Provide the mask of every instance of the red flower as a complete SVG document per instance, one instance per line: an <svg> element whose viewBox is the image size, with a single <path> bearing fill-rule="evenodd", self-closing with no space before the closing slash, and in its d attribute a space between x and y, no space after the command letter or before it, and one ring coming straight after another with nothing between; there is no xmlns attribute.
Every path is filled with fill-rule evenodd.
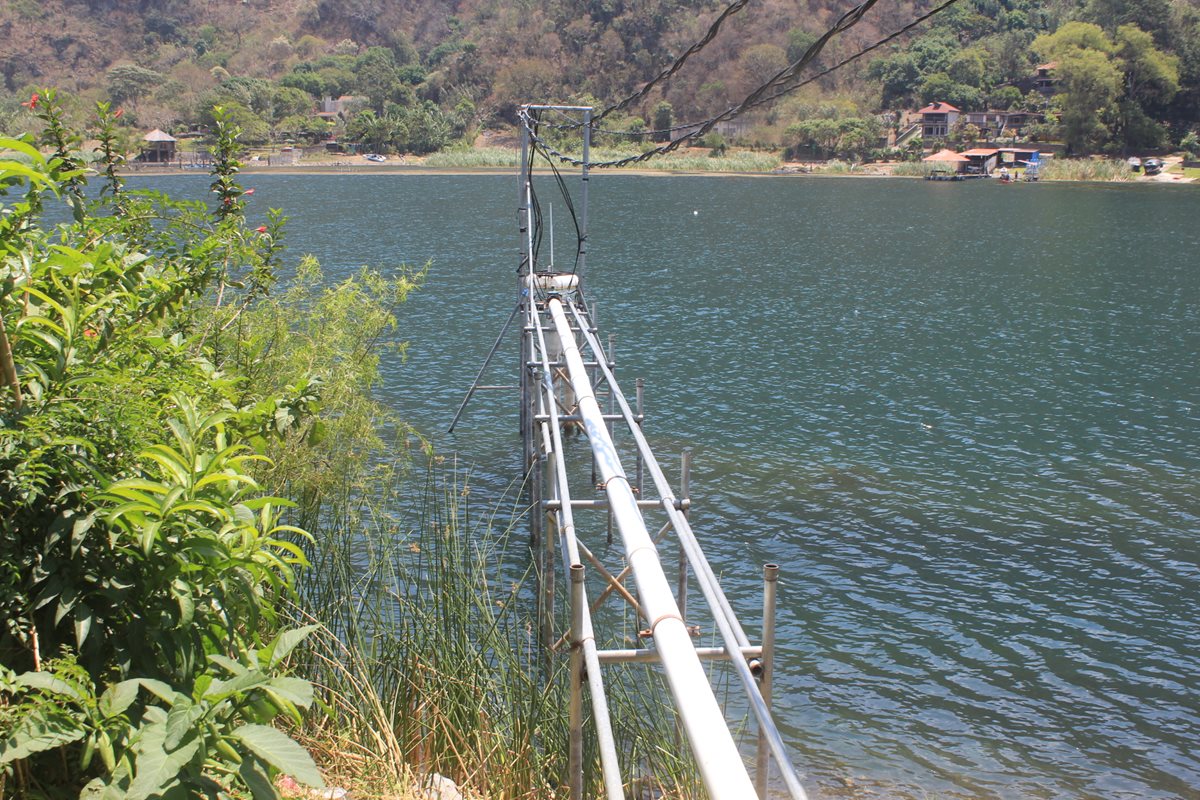
<svg viewBox="0 0 1200 800"><path fill-rule="evenodd" d="M40 98L38 93L33 93L31 97L29 102L20 104L23 106L30 108L31 110L35 109Z"/></svg>
<svg viewBox="0 0 1200 800"><path fill-rule="evenodd" d="M84 328L83 334L86 338L93 339L98 336L97 332L93 329L89 328Z"/></svg>
<svg viewBox="0 0 1200 800"><path fill-rule="evenodd" d="M124 109L121 108L117 109L113 116L114 119L119 119L123 114L123 110Z"/></svg>
<svg viewBox="0 0 1200 800"><path fill-rule="evenodd" d="M257 228L256 227L255 231L260 234L265 234L268 230L266 226L261 226Z"/></svg>

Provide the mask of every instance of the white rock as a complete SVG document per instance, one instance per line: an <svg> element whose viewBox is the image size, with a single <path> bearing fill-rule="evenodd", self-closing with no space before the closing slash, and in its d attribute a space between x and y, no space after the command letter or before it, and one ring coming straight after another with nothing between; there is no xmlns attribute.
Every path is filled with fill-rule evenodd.
<svg viewBox="0 0 1200 800"><path fill-rule="evenodd" d="M454 781L437 773L433 773L425 778L422 784L423 788L422 795L426 800L463 800L463 795Z"/></svg>

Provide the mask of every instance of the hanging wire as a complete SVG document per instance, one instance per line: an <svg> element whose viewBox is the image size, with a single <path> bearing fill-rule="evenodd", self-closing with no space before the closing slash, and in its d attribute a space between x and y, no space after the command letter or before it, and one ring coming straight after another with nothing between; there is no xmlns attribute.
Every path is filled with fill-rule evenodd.
<svg viewBox="0 0 1200 800"><path fill-rule="evenodd" d="M593 118L593 123L597 123L612 113L623 109L639 101L649 94L658 84L668 79L678 72L690 58L710 43L718 34L723 24L727 19L740 11L748 4L749 0L737 0L727 6L709 28L705 36L694 44L667 68L652 79L638 91L624 99L606 108Z"/></svg>
<svg viewBox="0 0 1200 800"><path fill-rule="evenodd" d="M551 127L561 127L542 122L540 108L537 116L530 114L528 109L521 109L520 117L528 132L531 140L530 168L539 155L546 160L552 172L572 221L576 237L575 254L571 274L577 273L580 253L583 245L583 235L572 196L549 150L554 149L537 133L544 123ZM543 217L540 204L531 179L530 184L530 193L534 209L534 254L533 263L536 264L543 236Z"/></svg>
<svg viewBox="0 0 1200 800"><path fill-rule="evenodd" d="M826 76L903 35L930 18L955 4L961 0L947 0L899 29L828 68L804 80L796 81L797 75L814 61L830 39L856 25L879 0L866 0L846 13L810 47L800 59L784 68L754 90L738 104L707 120L660 131L624 132L639 135L661 135L686 130L684 135L673 138L663 145L632 156L606 162L587 162L588 168L617 168L643 162L655 157L671 152L685 143L702 137L718 124L735 118L748 110L772 101ZM532 139L546 152L562 162L576 166L584 166L585 162L557 150L531 130Z"/></svg>

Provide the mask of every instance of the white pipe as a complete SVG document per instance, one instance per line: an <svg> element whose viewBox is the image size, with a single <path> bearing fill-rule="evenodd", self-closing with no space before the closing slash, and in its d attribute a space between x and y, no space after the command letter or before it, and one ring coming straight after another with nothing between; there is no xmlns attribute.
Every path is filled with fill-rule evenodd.
<svg viewBox="0 0 1200 800"><path fill-rule="evenodd" d="M749 643L712 570L685 515L678 510L670 487L628 405L607 365L601 362L600 367L626 419L626 423L651 472L670 526L674 528L693 568L699 585L709 605L728 652L732 655ZM747 664L742 659L732 659L732 664L744 687L752 709L780 769L785 784L793 800L806 800L807 796L788 756L781 736L771 717L770 710L758 688ZM599 352L598 340L582 324L578 311L571 308L593 352Z"/></svg>
<svg viewBox="0 0 1200 800"><path fill-rule="evenodd" d="M651 619L650 627L681 721L711 800L746 800L755 796L754 787L697 654L646 526L608 430L560 298L552 297L547 304L563 348L568 370L591 447L639 592L645 610Z"/></svg>

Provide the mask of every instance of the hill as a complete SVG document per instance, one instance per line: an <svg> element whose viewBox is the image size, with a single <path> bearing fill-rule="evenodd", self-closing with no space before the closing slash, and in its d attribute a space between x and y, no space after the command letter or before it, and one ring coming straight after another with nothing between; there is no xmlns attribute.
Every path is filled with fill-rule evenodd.
<svg viewBox="0 0 1200 800"><path fill-rule="evenodd" d="M107 99L124 108L129 126L175 130L207 123L213 102L228 106L250 139L324 139L332 120L341 137L383 150L437 149L483 125L511 123L517 104L532 100L606 103L631 93L704 35L725 4L708 0L448 0L12 0L0 6L0 63L8 120L16 124L20 103L37 86L59 86L81 103ZM1200 10L1185 0L963 0L914 32L726 129L726 135L773 146L835 151L857 141L882 142L890 118L879 116L937 100L975 109L1027 107L1061 128L1065 104L1100 120L1100 128L1077 136L1076 150L1166 146L1184 140L1200 118ZM680 73L612 123L635 130L707 117L737 102L766 78L795 60L850 7L832 0L762 0L748 3ZM900 28L933 6L928 0L879 1L854 28L828 42L815 66L831 65ZM1084 67L1090 53L1099 54L1121 72L1104 74L1106 95L1081 99L1079 90L1054 104L1028 94L1035 66L1052 58L1063 62L1062 86ZM1107 38L1049 38L1067 24L1093 25ZM815 120L836 121L842 133L818 137L798 124ZM361 98L326 114L323 122L313 116L321 98ZM1134 25L1149 37L1144 41L1117 36L1120 25ZM1127 92L1131 79L1154 91Z"/></svg>

